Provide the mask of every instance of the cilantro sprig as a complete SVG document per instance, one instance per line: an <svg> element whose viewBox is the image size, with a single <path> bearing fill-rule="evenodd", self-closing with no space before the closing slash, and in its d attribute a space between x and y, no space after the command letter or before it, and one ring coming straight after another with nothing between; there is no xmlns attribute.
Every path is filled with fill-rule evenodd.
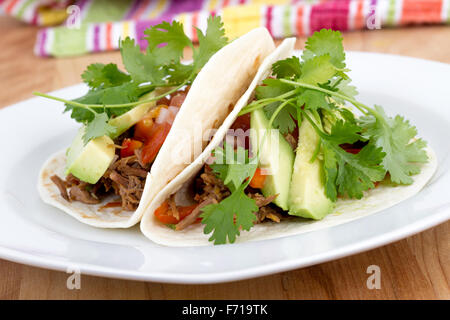
<svg viewBox="0 0 450 320"><path fill-rule="evenodd" d="M156 101L190 84L212 55L228 43L221 18L217 16L208 19L205 35L201 30L197 29L199 44L196 48L184 32L182 24L176 21L171 23L163 22L144 31L145 39L148 43L147 49L143 52L134 40L128 37L121 41L119 45L123 63L127 72L120 71L117 65L111 63L106 65L98 63L89 65L82 75L82 79L89 86L89 91L83 96L72 100L68 100L37 92L33 94L65 103L65 112L71 112L71 117L78 122L83 123L86 127L84 138L85 143L97 137L114 134L114 128L109 124L109 120L126 112L140 104ZM142 100L138 100L142 96L158 87L170 87L165 94ZM182 64L183 53L186 48L191 48L193 52L193 61L189 64Z"/></svg>
<svg viewBox="0 0 450 320"><path fill-rule="evenodd" d="M217 204L213 204L206 206L202 209L202 224L205 224L204 233L206 234L213 233L209 239L215 244L225 244L227 241L233 243L240 234L240 230L250 230L256 220L255 214L258 210L255 200L247 196L244 192L255 172L257 167L257 157L249 158L248 151L241 147L234 150L231 144L225 142L223 148L219 147L214 150L214 162L210 166L213 171L225 184L232 191L231 195Z"/></svg>
<svg viewBox="0 0 450 320"><path fill-rule="evenodd" d="M364 191L374 187L375 182L383 180L388 173L392 182L400 184L411 184L413 180L411 176L420 172L419 164L427 161L426 142L421 139L416 139L417 129L400 115L389 117L380 106L370 107L356 100L357 91L347 73L341 33L325 29L313 34L307 41L306 46L301 58L293 57L276 62L272 67L272 74L276 77L266 79L256 90L256 99L241 111L240 115L262 108L268 117L273 117L274 113L278 113L273 122L273 127L279 129L282 134L290 133L302 119L309 121L320 138L313 160L319 155L323 161L325 180L325 191L328 198L335 201L339 195L354 198L361 198ZM352 144L359 141L365 145L358 154L347 153L340 145ZM350 103L362 114L359 118L341 104L346 102ZM315 118L319 118L325 126L317 125Z"/></svg>

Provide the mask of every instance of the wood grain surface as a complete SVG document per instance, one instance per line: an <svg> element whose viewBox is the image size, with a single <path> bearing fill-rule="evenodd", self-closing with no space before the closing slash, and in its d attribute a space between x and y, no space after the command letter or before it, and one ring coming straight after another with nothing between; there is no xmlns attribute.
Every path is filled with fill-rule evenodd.
<svg viewBox="0 0 450 320"><path fill-rule="evenodd" d="M244 281L211 285L178 285L117 280L88 276L81 276L81 290L67 290L66 285L68 274L36 268L0 260L0 299L450 299L450 221L427 231L389 245L357 255L302 269ZM120 64L120 55L116 52L103 53L63 59L37 58L32 54L37 28L21 24L10 18L0 17L1 42L0 57L0 108L31 97L33 91L50 91L80 82L80 74L89 63L96 62L114 62ZM346 50L383 52L417 57L450 63L450 28L442 26L429 26L404 29L392 29L345 33L344 42ZM370 265L378 265L381 269L381 289L369 290L365 284L369 275L365 272ZM302 37L297 44L300 49L305 41Z"/></svg>

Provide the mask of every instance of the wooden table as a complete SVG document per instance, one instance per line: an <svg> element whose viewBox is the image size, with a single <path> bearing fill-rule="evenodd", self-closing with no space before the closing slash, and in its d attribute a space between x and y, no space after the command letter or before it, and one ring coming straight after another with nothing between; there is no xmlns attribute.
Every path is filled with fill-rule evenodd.
<svg viewBox="0 0 450 320"><path fill-rule="evenodd" d="M0 260L0 299L214 299L450 299L450 221L430 230L386 246L353 256L311 267L250 280L214 285L180 285L138 282L83 276L81 290L68 290L66 286L67 274L60 272L50 271ZM30 97L33 91L50 91L80 82L80 74L89 63L96 62L115 62L121 64L118 52L95 54L72 58L58 59L44 59L35 57L32 52L37 28L21 24L9 18L0 17L0 29L2 33L2 45L0 51L0 108ZM344 37L346 50L373 51L407 55L450 63L450 28L439 26L346 33ZM368 275L365 271L369 265L378 265L381 269L381 290L369 290L366 286ZM298 39L299 49L303 45L304 39Z"/></svg>

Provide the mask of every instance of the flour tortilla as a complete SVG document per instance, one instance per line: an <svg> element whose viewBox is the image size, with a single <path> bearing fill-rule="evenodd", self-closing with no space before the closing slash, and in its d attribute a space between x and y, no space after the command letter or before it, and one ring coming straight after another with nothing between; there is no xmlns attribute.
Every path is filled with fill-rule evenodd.
<svg viewBox="0 0 450 320"><path fill-rule="evenodd" d="M367 191L361 200L349 199L339 199L333 212L322 220L317 221L293 217L279 223L267 222L255 225L250 231L242 231L240 236L236 238L236 243L243 242L270 239L299 234L341 224L375 213L393 206L413 196L421 190L432 177L437 167L437 160L434 152L428 147L427 152L429 159L428 163L421 165L421 173L412 177L415 183L409 185L393 185L386 182L381 183L377 188ZM247 91L242 97L233 111L225 121L223 126L199 158L179 175L158 194L150 204L143 216L141 223L141 230L147 238L160 245L181 247L190 246L201 246L214 245L208 239L211 235L205 235L203 232L204 224L194 224L183 230L177 231L171 229L158 221L154 216L154 211L166 200L187 184L197 175L210 155L212 150L220 144L242 108L247 104L256 86L270 74L271 65L278 60L291 56L295 40L287 39L263 62L257 75Z"/></svg>
<svg viewBox="0 0 450 320"><path fill-rule="evenodd" d="M187 96L174 121L171 129L150 170L139 206L135 212L118 212L118 208L99 209L112 199L106 199L99 205L87 205L76 201L68 202L61 197L58 188L51 182L50 177L56 173L63 178L66 161L64 150L52 156L44 165L39 175L38 190L43 201L62 210L83 223L96 227L105 228L128 228L139 222L146 208L154 197L173 179L199 155L206 146L203 136L195 135L195 130L205 131L219 128L253 80L261 64L267 56L275 50L275 44L266 28L257 28L230 43L213 55L199 73L192 85ZM176 157L173 156L173 149L178 152Z"/></svg>

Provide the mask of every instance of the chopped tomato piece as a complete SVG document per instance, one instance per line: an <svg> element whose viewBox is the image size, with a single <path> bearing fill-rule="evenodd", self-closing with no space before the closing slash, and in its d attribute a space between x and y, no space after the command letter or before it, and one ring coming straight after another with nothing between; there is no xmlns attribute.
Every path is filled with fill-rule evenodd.
<svg viewBox="0 0 450 320"><path fill-rule="evenodd" d="M169 97L164 97L157 101L157 105L169 105L170 103L170 97L168 98Z"/></svg>
<svg viewBox="0 0 450 320"><path fill-rule="evenodd" d="M241 129L244 131L250 129L250 113L247 113L236 118L231 128L232 129L234 130Z"/></svg>
<svg viewBox="0 0 450 320"><path fill-rule="evenodd" d="M158 123L154 123L149 133L142 149L142 158L143 164L147 164L152 162L156 157L168 134L170 130L171 126L168 122L164 122L159 124Z"/></svg>
<svg viewBox="0 0 450 320"><path fill-rule="evenodd" d="M266 175L264 175L262 174L262 170L259 168L257 168L253 177L249 184L252 188L259 189L263 188L265 183Z"/></svg>
<svg viewBox="0 0 450 320"><path fill-rule="evenodd" d="M181 107L187 95L187 93L183 91L177 93L171 98L169 106L180 107Z"/></svg>
<svg viewBox="0 0 450 320"><path fill-rule="evenodd" d="M354 154L358 154L361 150L362 149L358 147L351 144L346 144L348 143L340 145L346 152Z"/></svg>
<svg viewBox="0 0 450 320"><path fill-rule="evenodd" d="M358 154L361 150L362 149L352 148L348 148L350 149L346 149L345 148L346 152L354 154Z"/></svg>
<svg viewBox="0 0 450 320"><path fill-rule="evenodd" d="M176 224L179 222L191 213L197 206L197 204L189 206L181 207L177 207L179 214L180 218L179 220L175 217L174 217L170 211L170 207L167 200L161 206L156 209L155 213L154 213L156 218L161 222L165 224Z"/></svg>
<svg viewBox="0 0 450 320"><path fill-rule="evenodd" d="M168 106L163 104L159 104L156 108L152 109L135 125L134 134L134 138L141 141L145 142L150 136L152 133L152 128L156 118L158 117L160 113L162 108L167 108Z"/></svg>
<svg viewBox="0 0 450 320"><path fill-rule="evenodd" d="M134 138L143 141L145 141L148 137L150 133L153 126L154 120L152 117L146 116L135 125L134 134Z"/></svg>
<svg viewBox="0 0 450 320"><path fill-rule="evenodd" d="M144 144L140 141L132 139L126 138L128 139L124 139L122 145L123 148L120 150L120 154L121 158L129 157L130 156L134 155L134 151L142 147L143 145Z"/></svg>

